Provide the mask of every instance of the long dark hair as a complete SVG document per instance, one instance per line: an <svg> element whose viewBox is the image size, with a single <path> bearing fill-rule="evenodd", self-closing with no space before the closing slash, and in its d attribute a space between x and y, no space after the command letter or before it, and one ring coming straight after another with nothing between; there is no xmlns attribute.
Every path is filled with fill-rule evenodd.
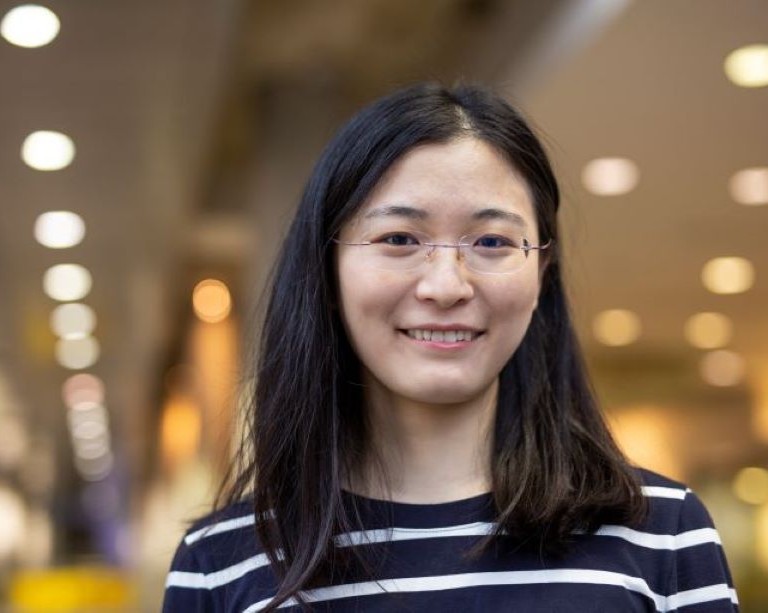
<svg viewBox="0 0 768 613"><path fill-rule="evenodd" d="M333 238L359 208L393 162L415 146L469 136L491 143L525 179L530 188L542 240L553 239L553 247L544 254L539 302L522 343L501 372L492 455L493 492L499 529L485 544L503 531L546 552L562 551L574 530L590 530L607 521L631 524L641 520L645 509L637 478L615 444L603 420L590 387L562 286L557 219L560 192L543 147L519 113L501 98L479 87L419 84L381 98L354 116L327 145L310 177L275 268L258 351L255 389L249 403L239 461L224 491L224 501L252 500L258 535L280 583L269 611L292 596L304 605L299 591L322 582L335 556L346 555L333 545L334 534L363 529L359 514L343 503L344 478L364 457L368 440L357 357L351 349L336 308Z"/></svg>

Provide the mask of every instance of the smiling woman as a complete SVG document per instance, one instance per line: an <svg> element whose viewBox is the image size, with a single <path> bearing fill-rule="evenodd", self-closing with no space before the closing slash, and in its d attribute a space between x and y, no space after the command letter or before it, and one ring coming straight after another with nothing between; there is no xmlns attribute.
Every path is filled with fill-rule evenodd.
<svg viewBox="0 0 768 613"><path fill-rule="evenodd" d="M167 583L165 611L270 611L280 608L344 611L607 611L735 611L737 601L716 531L700 501L686 487L628 464L608 433L590 388L570 319L561 279L557 231L558 188L544 150L521 116L499 97L476 87L445 88L427 83L393 93L358 113L330 142L311 176L276 267L259 353L256 390L249 407L245 439L216 511L193 526L178 549Z"/></svg>

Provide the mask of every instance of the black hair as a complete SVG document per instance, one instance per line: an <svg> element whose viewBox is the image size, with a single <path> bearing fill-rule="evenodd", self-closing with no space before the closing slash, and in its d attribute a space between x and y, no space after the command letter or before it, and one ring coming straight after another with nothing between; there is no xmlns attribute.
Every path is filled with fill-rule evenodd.
<svg viewBox="0 0 768 613"><path fill-rule="evenodd" d="M480 87L464 85L451 88L429 83L407 87L371 103L344 125L326 147L310 176L273 273L257 358L256 386L249 400L241 449L221 497L226 503L249 498L257 518L256 532L280 583L268 611L292 597L304 606L300 590L320 584L340 555L354 555L367 564L359 553L344 554L332 543L334 534L363 529L359 514L343 505L344 477L364 456L368 442L360 381L360 364L348 341L336 305L333 238L360 207L391 165L413 147L470 136L491 144L525 180L531 193L541 240L554 240L543 256L539 302L521 344L500 373L491 470L498 529L480 545L485 547L502 532L549 553L565 550L574 531L595 529L604 522L634 524L644 516L645 505L636 475L615 444L597 406L572 324L561 276L557 215L560 191L543 147L520 113L500 97Z"/></svg>

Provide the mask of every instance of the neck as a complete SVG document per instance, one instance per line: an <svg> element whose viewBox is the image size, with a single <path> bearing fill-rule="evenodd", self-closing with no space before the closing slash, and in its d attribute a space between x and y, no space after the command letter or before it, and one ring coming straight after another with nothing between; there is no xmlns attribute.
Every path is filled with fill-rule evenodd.
<svg viewBox="0 0 768 613"><path fill-rule="evenodd" d="M366 387L366 409L368 414L371 449L364 467L353 483L353 490L365 496L414 503L439 503L471 497L490 491L492 482L490 473L492 434L495 417L498 382L493 385L479 397L456 404L434 404L422 403L400 397L387 390L376 381L368 381Z"/></svg>

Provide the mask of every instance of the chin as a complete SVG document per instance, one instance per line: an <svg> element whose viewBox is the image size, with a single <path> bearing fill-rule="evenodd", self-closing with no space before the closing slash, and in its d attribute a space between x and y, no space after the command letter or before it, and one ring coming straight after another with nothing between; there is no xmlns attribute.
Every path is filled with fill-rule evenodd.
<svg viewBox="0 0 768 613"><path fill-rule="evenodd" d="M459 382L454 381L450 385L422 385L417 387L411 386L407 389L403 389L399 395L412 401L427 404L439 404L444 405L468 402L482 396L488 392L488 386L467 385L456 384Z"/></svg>

